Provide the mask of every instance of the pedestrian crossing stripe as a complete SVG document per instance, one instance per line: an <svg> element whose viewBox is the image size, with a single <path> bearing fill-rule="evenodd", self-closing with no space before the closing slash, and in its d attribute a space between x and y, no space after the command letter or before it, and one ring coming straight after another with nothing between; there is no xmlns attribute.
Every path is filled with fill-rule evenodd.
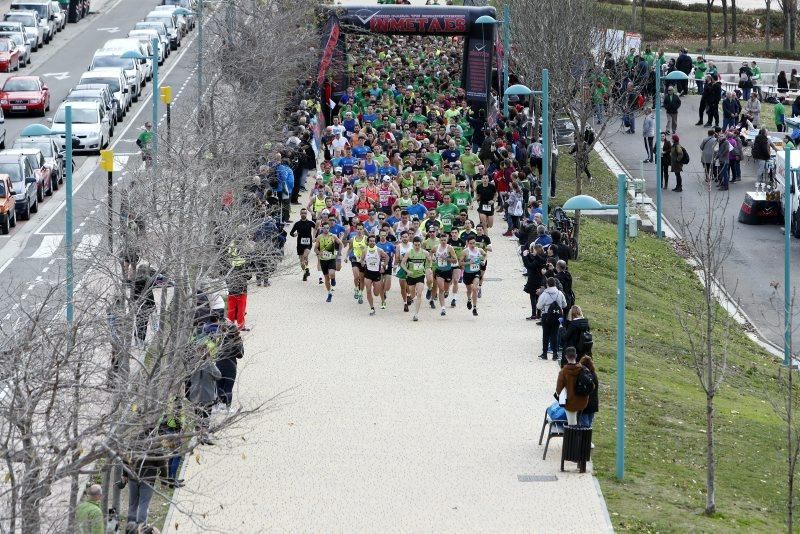
<svg viewBox="0 0 800 534"><path fill-rule="evenodd" d="M58 251L63 258L63 245L64 235L59 234L53 235L45 235L36 251L27 258L32 259L45 259L53 257ZM99 234L85 234L80 241L75 249L74 256L75 259L88 259L92 257L94 252L99 246L103 239L103 235Z"/></svg>

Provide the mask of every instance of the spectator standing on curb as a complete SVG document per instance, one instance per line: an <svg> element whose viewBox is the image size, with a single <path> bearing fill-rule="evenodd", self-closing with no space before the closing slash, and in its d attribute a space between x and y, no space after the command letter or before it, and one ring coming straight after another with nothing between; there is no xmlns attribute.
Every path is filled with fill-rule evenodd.
<svg viewBox="0 0 800 534"><path fill-rule="evenodd" d="M781 70L779 73L776 80L777 90L778 93L784 93L788 92L788 82L785 71Z"/></svg>
<svg viewBox="0 0 800 534"><path fill-rule="evenodd" d="M719 79L710 78L709 83L711 88L709 91L709 98L707 99L706 108L708 116L708 119L705 125L707 127L711 127L713 122L713 126L719 126L719 105L722 98L722 85Z"/></svg>
<svg viewBox="0 0 800 534"><path fill-rule="evenodd" d="M785 132L785 116L784 97L780 96L777 103L773 109L774 117L774 121L778 132Z"/></svg>
<svg viewBox="0 0 800 534"><path fill-rule="evenodd" d="M718 189L723 190L728 190L730 166L729 161L729 156L731 147L727 140L726 133L720 132L718 136L717 151L717 163L719 167L718 178L719 184Z"/></svg>
<svg viewBox="0 0 800 534"><path fill-rule="evenodd" d="M671 164L671 153L672 145L669 140L666 132L661 132L661 148L662 152L661 157L661 169L662 183L661 185L662 189L667 189L669 180L669 171Z"/></svg>
<svg viewBox="0 0 800 534"><path fill-rule="evenodd" d="M651 108L647 107L644 113L645 113L642 126L643 138L646 151L646 159L642 161L645 163L653 163L655 160L655 145L654 141L655 133L655 117Z"/></svg>
<svg viewBox="0 0 800 534"><path fill-rule="evenodd" d="M716 137L713 130L708 130L707 135L700 144L701 154L701 162L704 169L706 182L709 182L714 176L714 154L716 143Z"/></svg>
<svg viewBox="0 0 800 534"><path fill-rule="evenodd" d="M705 86L704 79L705 81L705 75L707 68L704 58L701 56L697 56L697 60L693 63L695 80L698 95L703 95ZM702 106L701 108L701 114L702 112Z"/></svg>
<svg viewBox="0 0 800 534"><path fill-rule="evenodd" d="M245 321L247 301L247 291L248 281L250 277L249 266L244 251L240 250L238 243L232 243L228 249L228 260L230 264L230 269L226 278L226 282L228 294L227 307L227 318L241 330L248 330L245 326Z"/></svg>
<svg viewBox="0 0 800 534"><path fill-rule="evenodd" d="M577 380L582 368L577 362L577 355L574 347L568 347L565 351L565 356L567 360L567 364L560 370L557 381L555 397L558 399L562 391L566 389L566 402L564 406L567 416L568 424L573 426L578 424L578 413L585 409L588 405L589 399L588 395L578 396L575 390Z"/></svg>
<svg viewBox="0 0 800 534"><path fill-rule="evenodd" d="M714 88L711 82L711 78L707 76L706 80L703 84L703 90L699 93L701 96L700 102L698 108L698 122L694 125L701 126L704 122L704 114L712 99L711 94Z"/></svg>
<svg viewBox="0 0 800 534"><path fill-rule="evenodd" d="M566 300L563 294L556 286L556 279L551 277L546 280L547 287L540 294L536 306L542 317L541 321L543 345L542 353L539 358L546 360L549 347L552 347L553 353L552 360L558 360L558 331L559 327L563 321L563 311L566 306Z"/></svg>
<svg viewBox="0 0 800 534"><path fill-rule="evenodd" d="M770 147L771 148L777 151L777 149L769 139L766 128L761 128L753 141L752 150L752 158L757 162L757 174L756 181L761 182L765 181L765 175L767 164L771 157Z"/></svg>
<svg viewBox="0 0 800 534"><path fill-rule="evenodd" d="M237 368L238 360L244 357L244 349L242 340L239 331L231 325L223 326L223 334L217 357L216 364L221 376L217 381L217 398L223 404L226 409L230 410L233 396L233 389L237 373Z"/></svg>
<svg viewBox="0 0 800 534"><path fill-rule="evenodd" d="M623 109L623 118L622 116L623 125L627 128L626 133L631 134L635 134L635 117L634 113L635 109L635 103L637 98L637 94L634 88L634 84L632 82L628 82L626 86L624 98L622 105Z"/></svg>
<svg viewBox="0 0 800 534"><path fill-rule="evenodd" d="M693 63L691 58L688 54L687 49L683 48L679 54L675 62L675 69L680 71L689 76L693 67ZM682 96L686 96L688 93L688 79L686 80L678 80L677 85L678 93Z"/></svg>
<svg viewBox="0 0 800 534"><path fill-rule="evenodd" d="M730 146L729 157L729 162L731 174L730 182L737 182L741 180L741 168L740 163L742 155L742 146L740 141L733 131L729 131L727 134L727 140Z"/></svg>
<svg viewBox="0 0 800 534"><path fill-rule="evenodd" d="M166 460L161 457L162 453L158 451L133 451L132 457L126 464L121 482L123 487L127 484L129 493L127 518L128 523L143 524L147 522L149 511L149 506L154 493L154 487L159 476L166 477L167 471ZM141 447L148 448L148 443L151 439L148 432L140 435Z"/></svg>
<svg viewBox="0 0 800 534"><path fill-rule="evenodd" d="M544 270L547 260L542 246L532 242L527 249L522 252L523 263L526 269L527 277L527 281L524 287L524 291L529 294L531 306L531 315L526 320L534 320L538 317L537 302L540 289L545 286Z"/></svg>
<svg viewBox="0 0 800 534"><path fill-rule="evenodd" d="M675 92L674 87L670 86L664 99L663 106L667 116L667 122L665 131L675 134L677 130L678 120L678 111L681 105L681 101L679 97Z"/></svg>
<svg viewBox="0 0 800 534"><path fill-rule="evenodd" d="M100 505L102 497L102 487L96 483L88 487L85 492L86 500L79 504L75 512L75 522L77 530L77 534L105 534L105 522Z"/></svg>
<svg viewBox="0 0 800 534"><path fill-rule="evenodd" d="M571 306L568 316L570 319L569 323L564 332L561 343L564 348L570 347L574 347L578 356L591 355L592 351L592 344L587 344L585 333L590 332L590 325L588 320L583 316L582 309L576 305ZM566 356L565 353L561 363L562 367L566 364Z"/></svg>
<svg viewBox="0 0 800 534"><path fill-rule="evenodd" d="M580 360L580 365L588 369L592 376L594 387L588 398L588 402L586 406L580 413L579 418L578 425L585 428L591 428L595 415L599 410L599 395L598 397L599 382L592 357L590 356L583 356Z"/></svg>
<svg viewBox="0 0 800 534"><path fill-rule="evenodd" d="M761 123L760 124L761 103L759 99L758 100L758 96L754 91L750 96L746 103L745 108L746 113L750 116L753 123L755 127L759 127Z"/></svg>
<svg viewBox="0 0 800 534"><path fill-rule="evenodd" d="M678 135L672 135L672 146L670 156L671 164L676 180L676 187L671 190L674 192L682 192L682 183L681 172L682 172L685 159L685 149L680 144Z"/></svg>
<svg viewBox="0 0 800 534"><path fill-rule="evenodd" d="M723 123L722 127L724 131L734 127L738 123L741 110L741 105L733 92L728 92L722 103L723 113Z"/></svg>
<svg viewBox="0 0 800 534"><path fill-rule="evenodd" d="M217 381L223 376L212 359L211 351L205 343L197 345L197 353L200 359L195 370L190 377L189 394L189 399L195 406L195 412L197 416L197 430L200 434L198 443L206 445L214 445L208 436L209 422L211 410L217 398Z"/></svg>

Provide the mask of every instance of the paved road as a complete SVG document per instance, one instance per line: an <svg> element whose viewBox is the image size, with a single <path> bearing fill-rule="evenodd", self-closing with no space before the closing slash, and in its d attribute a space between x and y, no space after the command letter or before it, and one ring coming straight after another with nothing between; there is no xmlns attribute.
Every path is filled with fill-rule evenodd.
<svg viewBox="0 0 800 534"><path fill-rule="evenodd" d="M63 281L64 265L64 189L62 188L41 205L39 212L28 222L20 222L10 235L0 237L0 272L3 282L3 289L11 301L0 316L3 321L16 321L19 303L45 293L48 285ZM44 76L52 90L52 115L85 70L97 48L110 38L124 37L130 29L160 2L156 0L131 1L111 0L107 2L95 2L93 15L76 24L69 25L53 45L34 55L34 62L27 72ZM74 180L74 239L76 259L76 283L80 284L89 259L99 247L106 246L106 222L107 180L106 173L97 167L98 157L77 156ZM173 105L174 113L179 113L184 106L195 106L193 81L195 32L185 37L181 48L173 53L161 67L161 85L172 85L175 93L184 88ZM122 123L117 125L111 145L117 156L117 162L124 168L130 158L138 159L135 139L144 122L151 118L151 104L152 84L147 84L138 103L134 104ZM24 127L32 123L47 123L46 118L12 117L7 119L9 146ZM58 72L58 77L45 75Z"/></svg>
<svg viewBox="0 0 800 534"><path fill-rule="evenodd" d="M783 340L783 232L780 226L747 226L736 221L745 192L754 189L755 177L755 164L746 158L742 163L742 182L731 184L728 203L722 214L732 231L732 249L726 265L723 281L726 288L738 301L751 320L772 343L782 346ZM699 96L684 97L679 116L678 131L682 144L690 150L691 162L684 174L684 192L679 194L668 190L663 192L663 209L665 217L676 226L685 217L689 219L698 210L702 210L703 171L701 166L699 145L708 128L697 126ZM616 124L610 126L604 140L612 152L632 176L639 177L644 153L639 117L636 135L623 134ZM800 291L800 240L792 238L792 275L794 292ZM647 193L655 200L655 164L644 164L644 176L647 181ZM777 298L771 285L772 281L779 283ZM794 343L800 343L800 332L795 332ZM670 189L675 186L674 175L670 175ZM666 125L666 115L662 115L662 125Z"/></svg>

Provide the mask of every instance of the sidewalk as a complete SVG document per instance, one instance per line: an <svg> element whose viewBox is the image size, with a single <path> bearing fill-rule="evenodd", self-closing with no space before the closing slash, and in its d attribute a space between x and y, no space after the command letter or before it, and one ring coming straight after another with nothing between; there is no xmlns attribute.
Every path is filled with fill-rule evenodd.
<svg viewBox="0 0 800 534"><path fill-rule="evenodd" d="M372 532L467 531L538 532L552 530L554 512L570 501L570 526L574 532L609 532L606 508L591 473L580 474L569 464L569 472L559 473L561 440L553 440L546 462L537 442L545 407L551 402L558 369L556 362L539 360L540 329L522 318L530 313L513 241L503 238L498 227L491 229L494 245L477 319L466 310L464 299L443 318L425 305L417 324L403 311L396 287L391 292L388 309L368 318L368 308L353 301L351 275L343 269L333 303L324 303L325 293L313 277L305 284L294 274L276 280L271 288L255 288L250 295L248 322L254 329L245 337L246 354L240 369L235 400L247 408L282 392L277 410L255 416L230 437L217 436L217 446L200 450L200 457L187 459L185 473L187 485L176 498L182 503L165 525L167 532L203 532L213 529L236 533L348 531ZM519 482L519 475L556 475L557 481Z"/></svg>

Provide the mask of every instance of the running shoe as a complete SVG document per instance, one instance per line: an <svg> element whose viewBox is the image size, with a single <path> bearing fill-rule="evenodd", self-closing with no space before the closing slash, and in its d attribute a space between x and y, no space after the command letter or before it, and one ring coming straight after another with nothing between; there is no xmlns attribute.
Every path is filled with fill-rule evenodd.
<svg viewBox="0 0 800 534"><path fill-rule="evenodd" d="M333 278L331 280L331 286L335 287L336 285L336 280L337 279Z"/></svg>
<svg viewBox="0 0 800 534"><path fill-rule="evenodd" d="M381 309L384 310L386 309L386 305L385 302L382 302L381 305Z"/></svg>
<svg viewBox="0 0 800 534"><path fill-rule="evenodd" d="M406 304L404 306L404 312L409 312L409 306L410 305Z"/></svg>
<svg viewBox="0 0 800 534"><path fill-rule="evenodd" d="M433 300L429 300L429 304L431 308L431 309L435 309L435 304Z"/></svg>
<svg viewBox="0 0 800 534"><path fill-rule="evenodd" d="M323 284L323 279L324 278L320 277L319 278L318 284L321 285ZM307 277L309 274L307 271L305 276Z"/></svg>
<svg viewBox="0 0 800 534"><path fill-rule="evenodd" d="M431 300L432 292L431 288L430 290L429 288L426 293L426 300Z"/></svg>
<svg viewBox="0 0 800 534"><path fill-rule="evenodd" d="M469 300L467 302L467 308L468 310L472 309L473 305L472 307L472 302L473 301Z"/></svg>
<svg viewBox="0 0 800 534"><path fill-rule="evenodd" d="M415 314L413 317L413 321L416 322L418 321L418 318Z"/></svg>
<svg viewBox="0 0 800 534"><path fill-rule="evenodd" d="M478 316L478 311L476 307L474 308L473 308L472 312L473 316Z"/></svg>
<svg viewBox="0 0 800 534"><path fill-rule="evenodd" d="M374 316L376 315L376 311L374 307L372 308L371 309L369 316L370 314L370 316Z"/></svg>
<svg viewBox="0 0 800 534"><path fill-rule="evenodd" d="M455 308L457 303L456 304L456 299L452 299L451 302L451 307L454 308Z"/></svg>
<svg viewBox="0 0 800 534"><path fill-rule="evenodd" d="M446 300L449 296L449 291L445 291L444 296L444 297Z"/></svg>
<svg viewBox="0 0 800 534"><path fill-rule="evenodd" d="M327 297L326 302L330 303L332 300L332 294L330 293L328 293Z"/></svg>
<svg viewBox="0 0 800 534"><path fill-rule="evenodd" d="M443 307L440 313L441 316L446 316L446 311Z"/></svg>
<svg viewBox="0 0 800 534"><path fill-rule="evenodd" d="M359 294L358 289L354 289L353 299L358 299Z"/></svg>
<svg viewBox="0 0 800 534"><path fill-rule="evenodd" d="M358 299L358 304L363 304L363 296L360 292L359 294Z"/></svg>
<svg viewBox="0 0 800 534"><path fill-rule="evenodd" d="M309 276L309 272L307 271L306 270L303 274L302 281L306 282ZM259 285L261 284L259 280Z"/></svg>

